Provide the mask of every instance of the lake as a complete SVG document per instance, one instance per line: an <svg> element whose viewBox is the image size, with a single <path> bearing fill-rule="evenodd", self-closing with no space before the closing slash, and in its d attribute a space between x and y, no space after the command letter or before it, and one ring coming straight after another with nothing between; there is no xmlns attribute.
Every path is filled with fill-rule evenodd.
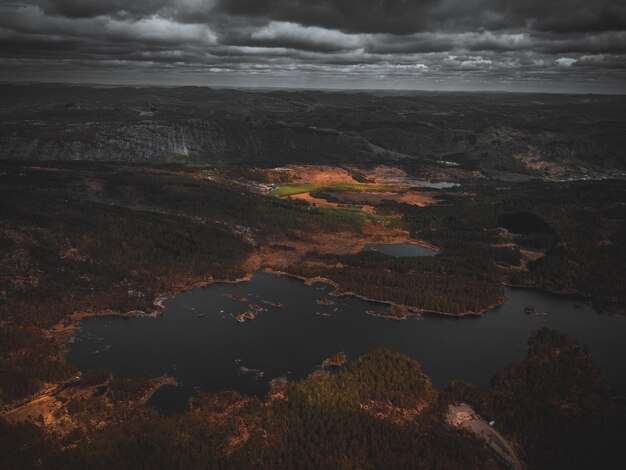
<svg viewBox="0 0 626 470"><path fill-rule="evenodd" d="M331 285L319 283L310 286L294 278L259 272L249 282L216 284L192 290L165 301L162 315L155 317L105 317L84 319L68 347L67 359L82 370L97 367L109 368L116 377L134 378L169 374L180 383L182 387L165 387L153 396L152 405L166 411L183 410L188 398L199 391L237 390L242 393L261 395L266 392L270 378L281 376L299 380L317 369L324 359L343 350L351 360L376 348L385 347L404 353L418 360L435 385L440 387L452 379L463 379L485 389L494 374L510 364L525 358L527 340L532 331L546 326L568 334L587 345L611 385L626 390L626 369L622 366L626 353L626 317L599 313L587 305L573 307L577 300L571 297L554 295L531 289L506 288L506 303L483 316L459 318L435 315L399 321L368 315L368 311L383 313L389 306L349 297L333 297ZM249 304L264 308L254 319L239 323L233 317L250 309ZM546 316L528 315L523 311L528 304Z"/></svg>

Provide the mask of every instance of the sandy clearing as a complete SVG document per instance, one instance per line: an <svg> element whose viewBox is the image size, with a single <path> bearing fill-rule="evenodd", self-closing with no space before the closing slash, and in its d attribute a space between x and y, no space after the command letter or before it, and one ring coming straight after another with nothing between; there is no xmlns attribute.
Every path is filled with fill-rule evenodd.
<svg viewBox="0 0 626 470"><path fill-rule="evenodd" d="M61 409L62 405L55 397L48 395L44 395L34 400L11 410L2 416L8 423L13 424L38 420L46 427L55 422L54 416L57 411Z"/></svg>
<svg viewBox="0 0 626 470"><path fill-rule="evenodd" d="M293 264L305 262L315 265L315 261L306 261L307 255L313 253L342 255L359 253L367 244L378 243L417 243L429 248L437 250L437 248L425 242L411 238L407 230L391 227L382 222L366 220L360 232L316 233L298 233L300 239L296 240L286 239L276 239L261 246L258 252L251 256L246 264L246 269L252 271L264 268L269 268L275 270L282 270Z"/></svg>

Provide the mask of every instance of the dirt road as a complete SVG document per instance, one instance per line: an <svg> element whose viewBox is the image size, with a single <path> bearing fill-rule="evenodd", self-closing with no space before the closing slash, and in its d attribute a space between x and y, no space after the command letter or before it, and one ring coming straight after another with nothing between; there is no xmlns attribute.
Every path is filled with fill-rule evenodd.
<svg viewBox="0 0 626 470"><path fill-rule="evenodd" d="M512 447L499 432L479 417L472 408L465 404L450 405L446 414L446 421L453 426L468 429L482 439L486 441L491 448L514 470L521 470L524 468Z"/></svg>

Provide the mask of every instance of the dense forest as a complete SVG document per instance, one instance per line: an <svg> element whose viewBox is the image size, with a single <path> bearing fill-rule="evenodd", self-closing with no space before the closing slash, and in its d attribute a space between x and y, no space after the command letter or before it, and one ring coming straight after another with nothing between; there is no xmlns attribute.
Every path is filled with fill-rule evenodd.
<svg viewBox="0 0 626 470"><path fill-rule="evenodd" d="M622 422L626 419L624 397L611 392L604 383L602 376L585 349L564 335L544 328L533 335L529 341L528 359L494 376L491 389L491 396L493 415L498 417L500 425L517 438L525 451L528 463L547 468L610 468L618 462L618 453L626 436Z"/></svg>
<svg viewBox="0 0 626 470"><path fill-rule="evenodd" d="M530 181L522 183L485 183L451 190L439 196L440 204L419 208L405 205L401 207L406 225L414 235L443 248L445 255L467 260L472 266L477 266L478 258L500 265L516 265L519 250L534 251L541 256L527 263L527 270L511 269L506 271L505 279L510 283L538 287L562 293L578 293L591 297L597 306L621 310L626 302L622 277L615 274L624 272L626 268L626 188L621 181L601 181L558 183ZM472 197L459 197L459 193L472 192ZM509 243L515 246L504 250L501 245Z"/></svg>
<svg viewBox="0 0 626 470"><path fill-rule="evenodd" d="M393 259L389 257L364 253L354 256L320 257L326 266L300 264L288 267L290 272L305 277L323 276L338 283L341 289L379 300L388 300L423 310L454 313L479 312L492 306L502 299L501 283L538 287L557 292L582 294L592 299L597 307L620 311L626 303L622 279L614 274L626 271L626 189L621 181L554 183L531 181L522 183L507 183L487 182L436 192L437 204L420 207L388 201L376 207L379 214L400 213L403 223L416 238L428 241L441 249L440 254L432 258ZM340 192L317 195L335 199ZM532 255L523 264L522 252Z"/></svg>
<svg viewBox="0 0 626 470"><path fill-rule="evenodd" d="M497 427L518 444L522 451L521 457L530 468L557 469L619 468L622 459L621 449L626 438L626 431L622 424L626 416L626 396L608 388L605 384L602 376L586 349L565 335L544 328L533 333L528 341L528 355L525 360L502 371L494 377L489 392L483 392L468 384L458 382L449 384L442 393L446 400L468 402L484 416L494 419Z"/></svg>
<svg viewBox="0 0 626 470"><path fill-rule="evenodd" d="M459 430L445 423L444 414L449 404L466 402L487 419L495 419L497 428L513 443L528 466L536 469L616 468L625 434L622 424L626 414L624 398L607 389L588 353L571 339L544 328L531 336L527 358L497 374L489 391L480 391L468 384L456 382L439 391L434 389L415 361L389 350L377 350L348 363L337 372L320 374L299 382L280 384L264 400L226 392L197 396L190 411L180 415L163 416L144 407L130 408L122 402L110 409L111 400L123 389L133 401L132 381L122 385L111 381L105 394L82 395L71 411L87 425L87 413L113 413L109 425L84 427L82 431L69 433L60 440L32 425L10 426L0 420L0 464L5 468L227 468L505 468L505 464L480 440L468 431ZM141 391L141 380L134 385Z"/></svg>
<svg viewBox="0 0 626 470"><path fill-rule="evenodd" d="M38 392L43 382L57 382L69 377L73 369L60 356L59 348L39 328L6 324L0 328L0 400L7 402Z"/></svg>
<svg viewBox="0 0 626 470"><path fill-rule="evenodd" d="M415 238L426 240L441 249L437 257L394 259L387 256L364 253L354 256L332 256L318 257L323 263L290 265L288 271L304 277L322 276L337 282L341 289L378 300L388 300L422 310L455 313L484 311L503 299L502 283L536 287L563 293L577 293L591 298L597 307L621 312L626 304L622 278L614 274L626 271L626 191L621 181L552 183L541 181L529 181L522 183L481 182L443 191L429 191L437 200L437 204L420 207L386 200L375 208L378 214L400 214L404 225ZM316 193L319 197L335 200L342 192Z"/></svg>
<svg viewBox="0 0 626 470"><path fill-rule="evenodd" d="M300 264L288 267L289 272L304 277L322 276L338 283L340 287L340 292L352 292L374 300L388 301L422 310L456 314L472 312L481 312L497 304L503 297L503 290L492 266L485 266L483 259L474 267L466 259L461 262L450 257L446 253L433 257L418 257L394 258L380 253L364 252L358 255L340 256L326 256L322 258L325 262L324 266Z"/></svg>

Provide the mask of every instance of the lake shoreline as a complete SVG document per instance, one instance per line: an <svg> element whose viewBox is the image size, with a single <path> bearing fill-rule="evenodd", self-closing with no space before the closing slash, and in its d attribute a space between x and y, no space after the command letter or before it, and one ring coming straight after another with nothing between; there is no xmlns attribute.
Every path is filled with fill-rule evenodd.
<svg viewBox="0 0 626 470"><path fill-rule="evenodd" d="M503 305L506 299L505 295L495 303L477 312L473 311L465 311L460 313L442 312L419 308L387 300L382 300L370 298L341 288L340 284L330 279L319 276L313 277L306 277L283 271L266 268L261 271L272 274L285 276L303 281L307 285L311 285L315 283L323 283L332 286L335 290L330 293L331 296L340 297L352 297L369 302L383 304L399 309L405 314L401 316L378 314L368 314L373 316L397 320L405 320L412 316L418 316L424 314L429 314L460 318L468 316L481 316Z"/></svg>
<svg viewBox="0 0 626 470"><path fill-rule="evenodd" d="M139 377L148 370L175 376L180 383L192 389L211 391L233 390L248 395L262 395L266 392L258 377L242 378L241 368L263 371L268 379L281 376L304 377L323 359L341 350L354 357L376 348L390 348L408 355L424 365L426 373L439 384L455 379L468 380L480 387L486 387L493 371L499 370L503 357L491 358L493 348L501 348L506 360L514 361L525 346L530 332L543 327L554 328L593 348L598 347L601 364L609 364L607 375L615 387L621 386L623 374L614 370L615 357L607 354L606 340L612 337L609 348L613 348L615 338L605 332L625 326L622 320L594 314L590 308L575 309L576 299L545 293L535 289L511 288L504 291L506 303L492 315L465 314L472 320L451 322L460 315L443 315L427 311L419 321L398 324L399 315L386 315L389 303L354 295L348 292L336 292L336 283L320 277L304 278L267 269L257 272L249 284L224 283L205 289L197 289L164 304L168 314L149 320L100 320L84 323L76 337L76 344L68 344L69 354L66 358L82 370L92 367L105 367L129 377ZM261 303L263 299L274 299L286 307L260 316L258 321L241 328L228 317L245 308L238 299L245 297L251 302ZM158 361L150 353L152 339L167 345L169 353L164 357L159 352ZM533 304L539 312L550 312L544 316L525 315L523 308ZM600 324L602 335L590 333L589 325ZM344 296L344 300L325 304L333 296ZM206 377L207 366L220 373ZM195 314L200 310L211 313L201 319ZM136 364L126 364L128 355L136 358ZM198 357L210 358L212 362L196 361ZM325 340L320 342L316 335L321 335Z"/></svg>
<svg viewBox="0 0 626 470"><path fill-rule="evenodd" d="M177 287L167 293L163 293L156 296L152 303L156 308L150 311L138 310L133 310L122 312L109 309L73 312L67 317L46 330L49 336L60 342L61 352L66 353L66 344L80 326L80 322L85 319L94 318L118 317L122 318L149 317L155 318L162 314L164 307L164 302L178 295L183 294L197 288L203 288L218 283L233 284L250 281L254 275L253 272L234 279L209 279L199 280L187 285Z"/></svg>
<svg viewBox="0 0 626 470"><path fill-rule="evenodd" d="M233 279L216 279L212 278L196 280L176 287L170 291L157 295L152 302L156 309L150 311L138 310L133 310L122 312L109 309L73 312L65 319L45 330L51 337L60 340L62 351L65 352L65 343L70 339L82 320L90 318L107 317L155 317L162 314L164 302L171 298L198 288L208 287L214 284L232 284L250 281L256 272L265 272L276 275L283 275L300 280L309 285L319 282L332 286L335 290L329 294L336 297L353 297L369 302L387 305L391 308L401 310L401 315L387 315L377 313L373 316L396 320L405 320L412 316L428 314L460 318L471 316L481 316L502 306L506 300L504 295L489 306L477 311L467 311L456 313L431 310L407 305L388 300L375 299L343 289L338 282L320 276L306 277L294 274L284 270L260 266L258 262L254 264L244 276ZM540 292L556 295L580 297L581 301L593 306L593 301L592 297L577 291L557 291L535 286L516 284L502 281L503 287L527 289L534 289ZM422 240L402 241L413 244L439 252L439 248ZM626 312L615 311L610 313L622 314ZM361 249L370 242L362 243Z"/></svg>
<svg viewBox="0 0 626 470"><path fill-rule="evenodd" d="M188 283L182 282L168 292L161 293L155 297L152 303L155 308L149 311L139 310L133 310L122 312L109 309L74 312L64 319L51 327L43 330L49 338L57 342L60 348L61 356L65 358L68 343L80 327L82 321L89 318L110 317L128 318L141 317L151 317L155 318L163 314L164 305L167 300L190 291L196 288L208 287L214 284L234 284L251 281L256 272L264 272L279 276L284 276L299 280L308 285L323 283L330 286L334 289L329 295L336 297L351 297L376 304L389 306L390 309L396 309L396 314L367 311L368 315L380 318L399 321L423 315L432 315L459 318L470 317L480 317L502 306L506 300L504 292L496 302L478 312L470 311L455 313L435 311L408 306L396 302L377 299L372 298L342 289L340 284L330 279L319 276L311 277L303 277L283 270L260 266L259 260L251 264L247 260L247 266L248 272L242 276L231 279L216 279L211 277L194 280ZM579 297L587 305L594 307L591 297L578 292L565 292L553 291L535 286L519 285L506 282L502 282L502 286L506 288L529 289L554 295ZM411 243L421 246L432 247L428 243L412 240Z"/></svg>
<svg viewBox="0 0 626 470"><path fill-rule="evenodd" d="M574 290L570 291L561 291L544 288L538 286L508 283L509 282L502 282L505 287L525 289L533 289L542 292L554 295L575 297L582 302L591 307L599 311L609 314L622 315L626 315L626 306L622 305L615 305L620 300L613 298L607 298L597 297L595 298L591 295ZM611 303L610 305L603 304L604 301Z"/></svg>

